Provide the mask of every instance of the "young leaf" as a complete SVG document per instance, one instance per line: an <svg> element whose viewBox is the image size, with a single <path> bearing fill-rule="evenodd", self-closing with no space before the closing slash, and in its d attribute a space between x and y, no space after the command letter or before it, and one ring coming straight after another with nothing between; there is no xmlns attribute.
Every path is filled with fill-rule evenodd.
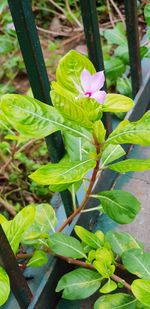
<svg viewBox="0 0 150 309"><path fill-rule="evenodd" d="M89 297L91 295L99 289L101 282L101 276L96 272L95 271L82 268L77 268L79 269L74 270L71 272L64 275L60 280L56 288L56 292L58 292L62 290L64 290L62 296L63 298L71 300L82 299Z"/></svg>
<svg viewBox="0 0 150 309"><path fill-rule="evenodd" d="M95 249L100 248L101 248L102 244L102 243L98 237L93 233L90 232L84 228L80 226L78 226L76 225L74 229L75 231L75 232L80 239L86 244Z"/></svg>
<svg viewBox="0 0 150 309"><path fill-rule="evenodd" d="M96 252L95 256L96 260L93 263L94 266L97 270L104 278L108 278L113 274L115 270L115 266L113 264L112 266L113 260L113 256L112 252L110 252L107 248L97 249Z"/></svg>
<svg viewBox="0 0 150 309"><path fill-rule="evenodd" d="M125 96L118 94L107 94L107 95L102 106L102 111L105 112L126 112L130 110L134 105L134 104L133 100Z"/></svg>
<svg viewBox="0 0 150 309"><path fill-rule="evenodd" d="M106 239L110 244L113 251L114 252L119 256L122 256L123 252L124 252L132 248L140 248L140 244L133 238L133 236L126 232L122 232L108 231L106 234Z"/></svg>
<svg viewBox="0 0 150 309"><path fill-rule="evenodd" d="M86 97L84 97L77 99L76 102L87 114L88 115L88 119L93 122L94 122L101 119L102 117L102 104L99 104L94 98L88 97L90 98Z"/></svg>
<svg viewBox="0 0 150 309"><path fill-rule="evenodd" d="M56 233L49 236L49 246L54 253L56 254L65 256L73 258L86 258L86 256L82 247L81 243L75 238L71 236L66 235L62 233Z"/></svg>
<svg viewBox="0 0 150 309"><path fill-rule="evenodd" d="M36 250L38 251L35 251L33 255L30 259L27 264L27 266L34 267L38 267L42 266L48 262L48 257L46 253L40 250Z"/></svg>
<svg viewBox="0 0 150 309"><path fill-rule="evenodd" d="M150 280L146 280L139 279L135 280L134 280L131 286L131 289L135 297L143 304L149 307L150 307Z"/></svg>
<svg viewBox="0 0 150 309"><path fill-rule="evenodd" d="M22 236L20 241L26 244L33 244L38 241L39 238L47 238L48 236L49 231L51 231L55 232L55 229L54 229L57 222L57 220L55 212L51 205L46 203L35 205L37 204L33 204L33 206L35 210L35 216L34 221L32 224L25 232Z"/></svg>
<svg viewBox="0 0 150 309"><path fill-rule="evenodd" d="M123 173L133 171L142 171L149 170L150 168L150 159L141 160L135 159L129 159L122 161L108 166L109 169L114 170L118 172Z"/></svg>
<svg viewBox="0 0 150 309"><path fill-rule="evenodd" d="M46 185L54 185L72 183L80 180L85 174L88 171L95 167L97 161L90 159L89 160L83 161L68 162L64 163L59 163L51 164L51 163L41 167L29 176L30 178L39 184Z"/></svg>
<svg viewBox="0 0 150 309"><path fill-rule="evenodd" d="M104 308L111 309L131 309L137 309L136 304L137 304L137 300L130 295L123 293L118 293L116 294L110 295L106 295L101 297L96 301L94 305L94 309L106 309Z"/></svg>
<svg viewBox="0 0 150 309"><path fill-rule="evenodd" d="M4 114L11 125L20 133L25 137L30 138L39 138L44 137L58 130L67 131L74 135L83 137L88 140L90 139L86 134L82 133L82 128L73 122L66 119L53 107L45 104L33 98L21 95L15 94L5 94L1 99L1 109Z"/></svg>
<svg viewBox="0 0 150 309"><path fill-rule="evenodd" d="M135 217L138 213L140 209L140 204L139 202L131 193L120 190L114 190L110 191L107 191L101 192L97 195L94 196L99 199L102 205L103 209L103 210L110 218L118 223L123 224L127 224L133 221Z"/></svg>
<svg viewBox="0 0 150 309"><path fill-rule="evenodd" d="M123 148L119 145L115 145L109 144L104 150L102 154L102 163L101 168L105 166L109 163L118 159L124 155L125 155L125 152Z"/></svg>
<svg viewBox="0 0 150 309"><path fill-rule="evenodd" d="M148 3L148 4L144 6L144 16L148 27L149 25L150 27L150 3Z"/></svg>
<svg viewBox="0 0 150 309"><path fill-rule="evenodd" d="M81 108L79 104L76 104L76 101L74 97L69 97L68 92L68 91L59 85L59 86L56 92L56 90L52 90L51 92L51 96L52 102L55 108L66 118L73 121L78 124L86 128L91 129L93 124L88 119L88 114Z"/></svg>
<svg viewBox="0 0 150 309"><path fill-rule="evenodd" d="M5 215L4 217L1 213L0 216L0 224L4 223L2 222L8 221L5 217Z"/></svg>
<svg viewBox="0 0 150 309"><path fill-rule="evenodd" d="M32 206L28 206L24 208L15 216L15 217L13 220L4 222L2 225L2 226L14 253L16 253L18 249L21 238L23 234L32 224L34 220L35 216L35 208Z"/></svg>
<svg viewBox="0 0 150 309"><path fill-rule="evenodd" d="M96 71L91 61L85 56L77 52L78 51L71 50L60 60L57 68L56 75L57 82L63 87L74 93L78 96L78 92L74 84L74 82L80 85L80 76L83 69L87 69L93 75Z"/></svg>
<svg viewBox="0 0 150 309"><path fill-rule="evenodd" d="M105 39L109 42L108 43L119 45L123 45L126 44L127 38L126 40L125 32L121 29L120 24L118 28L118 25L113 28L114 29L105 30L104 35Z"/></svg>
<svg viewBox="0 0 150 309"><path fill-rule="evenodd" d="M9 278L7 274L3 268L4 267L0 267L0 306L1 306L7 301L10 291L10 283Z"/></svg>
<svg viewBox="0 0 150 309"><path fill-rule="evenodd" d="M145 252L144 253L142 249L131 249L123 253L122 258L123 263L126 269L130 272L143 279L149 279L150 281L150 253Z"/></svg>
<svg viewBox="0 0 150 309"><path fill-rule="evenodd" d="M150 111L149 111L145 113L145 114L141 119L135 122L131 122L131 123L125 120L126 121L121 122L119 126L110 134L106 142L106 143L117 144L127 144L129 143L134 144L138 144L143 146L147 146L150 145Z"/></svg>
<svg viewBox="0 0 150 309"><path fill-rule="evenodd" d="M102 288L101 287L100 292L106 294L111 292L117 289L117 285L114 281L109 279L106 284L104 284Z"/></svg>
<svg viewBox="0 0 150 309"><path fill-rule="evenodd" d="M97 121L94 123L93 134L95 134L96 137L99 143L101 143L105 141L105 139L106 131L104 126L102 122L103 121Z"/></svg>

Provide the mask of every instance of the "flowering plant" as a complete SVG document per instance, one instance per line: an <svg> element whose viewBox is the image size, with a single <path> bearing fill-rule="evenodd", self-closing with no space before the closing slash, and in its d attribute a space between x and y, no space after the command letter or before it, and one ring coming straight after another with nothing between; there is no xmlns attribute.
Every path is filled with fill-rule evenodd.
<svg viewBox="0 0 150 309"><path fill-rule="evenodd" d="M97 210L108 215L111 219L120 224L127 224L133 221L140 210L140 203L131 193L118 190L104 191L92 196L92 192L98 176L102 170L107 168L118 172L143 171L150 168L150 159L145 160L129 159L124 158L125 151L121 145L130 143L145 146L150 145L150 115L149 111L137 122L122 121L107 138L106 131L101 119L104 112L127 112L134 106L134 102L129 98L115 94L107 94L101 89L104 84L104 72L97 72L88 58L74 51L70 51L59 63L56 74L56 82L52 82L51 99L54 106L49 106L31 97L13 94L4 95L1 100L1 121L12 126L19 134L7 137L18 140L27 140L31 138L38 138L45 137L57 131L61 131L65 147L65 156L57 163L50 163L41 167L28 177L38 183L49 187L51 191L55 192L67 189L73 194L73 209L71 214L56 231L56 216L52 207L48 204L30 205L21 210L13 220L8 221L1 215L0 221L16 257L26 259L24 265L33 267L40 266L47 262L47 252L79 267L71 272L64 275L60 280L56 288L56 292L63 290L63 297L71 300L87 298L95 292L100 289L100 296L94 305L94 309L101 308L119 308L123 307L130 308L150 308L150 254L144 251L143 246L128 233L109 231L105 236L101 230L93 233L80 226L75 225L75 232L79 239L66 235L64 229L84 208L89 198L95 198L101 202ZM9 278L3 267L0 267L0 278L3 288L0 292L0 305L5 302L9 294ZM77 207L75 201L75 193L79 188L90 170L92 174L85 195L81 204ZM130 273L136 275L133 279L131 285L124 280L124 273L120 278L116 273L117 268L125 269ZM32 246L34 252L25 255L18 253L20 243L25 245ZM122 161L114 162L122 157ZM116 289L116 294L110 293ZM122 289L121 294L117 289ZM109 294L102 297L101 294ZM3 292L5 288L5 297Z"/></svg>

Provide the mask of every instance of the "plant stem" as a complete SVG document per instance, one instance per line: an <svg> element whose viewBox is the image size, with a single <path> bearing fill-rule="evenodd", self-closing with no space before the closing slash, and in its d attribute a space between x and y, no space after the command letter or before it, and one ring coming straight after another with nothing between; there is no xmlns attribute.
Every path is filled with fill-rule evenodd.
<svg viewBox="0 0 150 309"><path fill-rule="evenodd" d="M65 261L70 264L77 265L75 266L83 267L88 269L95 270L94 266L90 264L88 264L82 261L71 258L66 257L58 255L55 255L59 258ZM112 277L111 278L118 283L122 283L127 290L131 291L131 287L125 280L114 274L110 276Z"/></svg>
<svg viewBox="0 0 150 309"><path fill-rule="evenodd" d="M61 232L74 218L75 217L78 215L85 206L91 194L93 187L95 183L96 177L99 170L99 159L96 160L96 165L93 171L93 172L88 189L84 198L79 208L76 209L64 222L60 227L58 230L58 232ZM100 150L100 146L96 138L94 138L95 145L97 154L99 154Z"/></svg>

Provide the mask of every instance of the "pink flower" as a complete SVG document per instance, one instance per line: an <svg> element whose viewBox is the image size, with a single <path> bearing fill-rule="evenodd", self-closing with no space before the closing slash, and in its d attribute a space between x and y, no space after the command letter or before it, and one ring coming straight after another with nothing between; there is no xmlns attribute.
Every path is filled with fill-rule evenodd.
<svg viewBox="0 0 150 309"><path fill-rule="evenodd" d="M95 74L91 75L89 71L85 69L82 70L80 77L81 87L77 84L74 81L74 84L76 88L79 92L82 97L86 97L93 98L99 103L102 104L106 96L106 92L104 91L102 91L98 90L102 88L104 84L105 78L103 71L96 72Z"/></svg>

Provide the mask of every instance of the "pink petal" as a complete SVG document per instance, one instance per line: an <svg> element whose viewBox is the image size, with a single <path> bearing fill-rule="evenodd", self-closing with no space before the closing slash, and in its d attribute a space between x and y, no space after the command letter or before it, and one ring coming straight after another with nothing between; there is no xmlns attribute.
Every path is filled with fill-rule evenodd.
<svg viewBox="0 0 150 309"><path fill-rule="evenodd" d="M103 71L99 71L101 72L98 72L93 75L92 75L91 79L91 83L89 91L92 92L92 93L97 91L103 87L105 80L105 76Z"/></svg>
<svg viewBox="0 0 150 309"><path fill-rule="evenodd" d="M82 73L81 71L80 79L82 87L86 93L87 91L88 93L91 83L91 79L92 77L89 71L85 69L83 69Z"/></svg>
<svg viewBox="0 0 150 309"><path fill-rule="evenodd" d="M96 92L92 94L91 98L94 98L98 103L102 104L106 96L106 92L104 91L96 91Z"/></svg>

